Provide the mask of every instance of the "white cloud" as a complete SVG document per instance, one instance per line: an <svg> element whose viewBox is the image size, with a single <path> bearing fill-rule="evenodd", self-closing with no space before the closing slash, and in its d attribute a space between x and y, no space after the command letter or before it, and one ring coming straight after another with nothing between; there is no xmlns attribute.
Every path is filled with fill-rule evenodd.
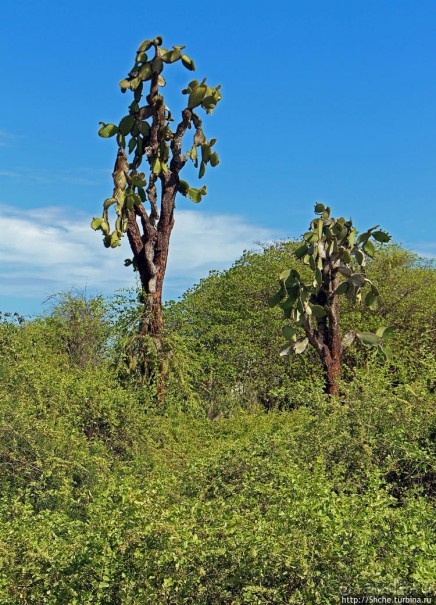
<svg viewBox="0 0 436 605"><path fill-rule="evenodd" d="M131 268L124 268L123 260L131 255L126 237L121 247L114 250L104 248L100 234L92 231L89 226L91 217L68 208L54 207L25 210L0 205L0 214L2 228L0 238L0 276L3 296L34 299L40 302L53 293L72 287L105 293L135 285L135 278ZM167 298L175 297L213 269L227 267L247 249L253 248L255 241L269 241L279 236L268 229L250 224L241 216L210 214L193 210L178 210L171 243L165 291Z"/></svg>

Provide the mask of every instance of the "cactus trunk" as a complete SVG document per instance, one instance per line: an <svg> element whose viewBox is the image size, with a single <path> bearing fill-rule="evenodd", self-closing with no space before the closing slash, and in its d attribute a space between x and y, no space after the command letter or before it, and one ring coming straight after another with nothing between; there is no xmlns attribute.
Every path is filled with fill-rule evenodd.
<svg viewBox="0 0 436 605"><path fill-rule="evenodd" d="M133 251L137 250L134 259L140 278L143 292L144 308L140 331L141 336L152 338L158 351L158 360L157 369L153 369L144 362L143 373L156 381L158 404L162 404L165 396L166 366L163 342L163 330L162 293L167 264L170 238L174 223L174 204L176 193L176 185L172 178L163 188L161 214L157 226L144 230L144 235L140 235L137 222L137 216L133 210L130 215L128 235Z"/></svg>
<svg viewBox="0 0 436 605"><path fill-rule="evenodd" d="M325 393L335 397L339 397L339 384L341 369L341 362L339 358L333 359L327 364L323 364L325 365Z"/></svg>
<svg viewBox="0 0 436 605"><path fill-rule="evenodd" d="M339 394L339 385L341 370L342 347L339 329L340 319L339 299L335 291L339 284L338 273L332 270L328 286L328 293L329 307L328 314L329 328L326 335L329 352L328 360L324 360L325 372L325 380L326 378L325 389L326 393L337 397Z"/></svg>

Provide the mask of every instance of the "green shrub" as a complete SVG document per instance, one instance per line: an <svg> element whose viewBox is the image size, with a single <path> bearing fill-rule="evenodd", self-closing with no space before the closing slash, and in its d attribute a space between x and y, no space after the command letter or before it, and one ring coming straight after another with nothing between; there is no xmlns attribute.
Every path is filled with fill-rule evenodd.
<svg viewBox="0 0 436 605"><path fill-rule="evenodd" d="M352 592L399 590L399 586L424 591L432 589L435 535L432 510L423 470L429 473L434 430L434 404L424 394L398 388L396 393L375 393L384 380L377 365L373 371L359 371L350 387L347 403L333 403L321 394L306 405L289 412L239 412L215 422L183 414L145 415L129 455L106 449L103 442L82 437L68 442L88 472L88 479L68 487L55 501L43 500L47 485L41 475L1 494L0 515L1 605L22 603L54 604L86 603L98 605L156 603L246 604L335 603L342 587ZM38 441L34 449L47 468L53 463L52 451ZM406 481L392 477L392 470L405 465L416 473ZM65 483L74 476L72 453L63 467Z"/></svg>

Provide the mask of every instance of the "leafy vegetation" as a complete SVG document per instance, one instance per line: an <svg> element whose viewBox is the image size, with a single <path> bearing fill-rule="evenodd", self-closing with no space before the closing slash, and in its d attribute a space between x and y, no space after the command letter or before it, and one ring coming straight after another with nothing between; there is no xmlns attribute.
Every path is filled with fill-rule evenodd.
<svg viewBox="0 0 436 605"><path fill-rule="evenodd" d="M245 254L229 271L214 273L165 309L169 366L165 406L157 407L152 388L135 370L134 336L142 312L135 293L120 293L111 300L94 299L71 293L60 295L47 315L26 322L0 317L0 605L139 605L143 603L237 605L326 604L337 602L340 592L427 593L435 590L434 479L435 396L434 319L436 291L433 267L408 251L390 243L366 267L367 278L380 286L376 310L344 300L341 319L344 331L374 332L380 325L393 325L392 358L383 364L373 350L361 346L345 350L340 398L326 396L317 355L279 357L282 321L280 309L267 307L275 277L285 266L297 270L296 242L286 242ZM303 265L301 279L310 279L310 267Z"/></svg>

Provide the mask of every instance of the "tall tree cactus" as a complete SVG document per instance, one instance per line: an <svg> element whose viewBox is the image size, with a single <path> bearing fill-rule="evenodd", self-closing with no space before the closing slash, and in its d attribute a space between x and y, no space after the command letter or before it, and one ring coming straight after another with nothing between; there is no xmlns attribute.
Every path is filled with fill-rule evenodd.
<svg viewBox="0 0 436 605"><path fill-rule="evenodd" d="M201 107L210 115L221 98L220 87L210 87L203 81L192 80L182 93L187 96L187 103L181 114L181 120L173 127L174 120L161 92L166 83L162 73L166 65L180 61L190 72L196 69L193 60L183 53L184 46L173 46L171 50L163 48L161 36L151 40L145 40L138 48L134 65L128 76L119 83L122 93L133 92L133 102L129 105L128 112L117 124L100 123L99 136L106 138L116 136L118 148L113 175L114 188L112 196L104 201L102 217L92 219L91 228L102 231L104 245L110 249L121 245L122 236L126 233L134 257L125 261L126 266L132 265L139 274L143 292L144 311L141 332L158 339L163 329L162 308L162 290L167 264L170 238L174 223L175 198L179 192L198 204L206 193L206 187L194 188L178 177L189 157L199 171L199 179L204 176L207 165L216 166L219 162L218 155L213 149L216 139L208 140L203 132L202 121L197 112ZM182 151L182 141L188 129L193 128L193 144L185 155ZM108 212L112 206L115 211L115 223L111 225Z"/></svg>
<svg viewBox="0 0 436 605"><path fill-rule="evenodd" d="M293 254L310 268L314 279L307 284L296 270L286 270L279 275L280 290L268 301L271 307L278 305L284 310L284 318L292 321L283 327L283 334L287 342L282 348L280 354L303 353L310 343L320 357L325 375L325 389L328 394L338 396L343 350L352 344L356 337L366 346L375 347L386 356L390 354L385 342L392 332L391 328L382 327L375 333L350 331L341 337L340 328L340 297L344 296L356 303L360 303L364 293L364 302L372 311L377 308L378 289L365 275L366 258L374 258L376 249L372 240L386 244L391 238L385 231L379 230L377 225L358 235L351 221L343 218L334 219L330 215L330 208L319 203L314 206L317 217L311 222L309 231L304 234L303 240Z"/></svg>

